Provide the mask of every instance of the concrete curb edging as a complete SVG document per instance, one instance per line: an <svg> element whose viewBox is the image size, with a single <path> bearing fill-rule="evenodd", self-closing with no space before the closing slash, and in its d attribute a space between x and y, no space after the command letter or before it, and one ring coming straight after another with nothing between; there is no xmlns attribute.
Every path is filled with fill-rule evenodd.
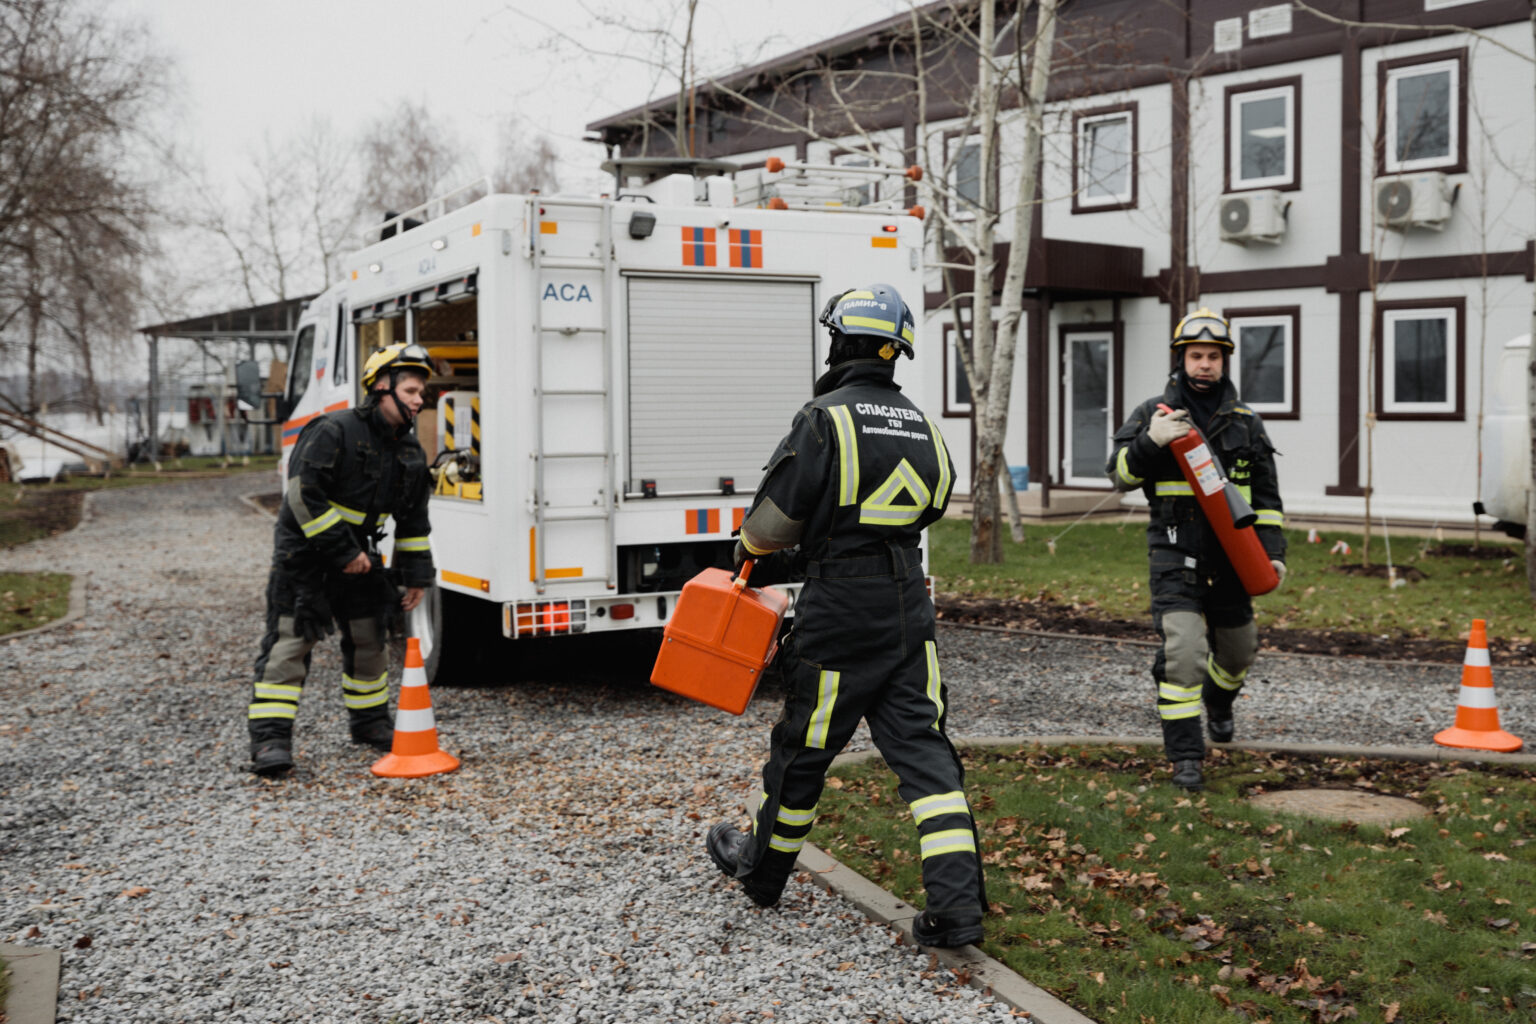
<svg viewBox="0 0 1536 1024"><path fill-rule="evenodd" d="M10 978L10 989L4 1004L0 1009L0 1017L10 1024L54 1024L60 973L61 955L56 949L0 944L0 958L6 962Z"/></svg>
<svg viewBox="0 0 1536 1024"><path fill-rule="evenodd" d="M272 518L276 518L275 513L265 507L256 500L257 496L263 494L274 493L267 490L253 492L239 496L238 500L260 514Z"/></svg>
<svg viewBox="0 0 1536 1024"><path fill-rule="evenodd" d="M85 592L89 574L64 574L70 576L70 585L67 611L63 616L43 625L11 633L0 634L0 642L9 642L22 638L43 633L64 627L84 617L87 610L87 605Z"/></svg>

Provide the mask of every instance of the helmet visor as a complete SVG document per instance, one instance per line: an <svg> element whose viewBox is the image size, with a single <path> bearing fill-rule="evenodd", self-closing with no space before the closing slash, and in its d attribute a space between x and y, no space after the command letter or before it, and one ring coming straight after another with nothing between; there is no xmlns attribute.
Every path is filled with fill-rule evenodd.
<svg viewBox="0 0 1536 1024"><path fill-rule="evenodd" d="M1175 344L1188 342L1209 341L1219 343L1228 343L1230 339L1227 326L1222 320L1212 317L1198 317L1189 319L1181 323L1177 334L1173 340Z"/></svg>
<svg viewBox="0 0 1536 1024"><path fill-rule="evenodd" d="M411 343L404 347L398 354L394 362L411 362L430 363L430 354L426 348L418 343Z"/></svg>

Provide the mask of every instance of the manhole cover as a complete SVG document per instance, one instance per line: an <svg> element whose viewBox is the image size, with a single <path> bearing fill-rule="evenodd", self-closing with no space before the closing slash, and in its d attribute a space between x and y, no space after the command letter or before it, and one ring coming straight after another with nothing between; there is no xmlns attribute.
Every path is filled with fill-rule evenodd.
<svg viewBox="0 0 1536 1024"><path fill-rule="evenodd" d="M1296 789L1262 793L1250 798L1250 803L1267 810L1367 824L1380 824L1428 816L1430 812L1412 800L1353 790L1323 789Z"/></svg>

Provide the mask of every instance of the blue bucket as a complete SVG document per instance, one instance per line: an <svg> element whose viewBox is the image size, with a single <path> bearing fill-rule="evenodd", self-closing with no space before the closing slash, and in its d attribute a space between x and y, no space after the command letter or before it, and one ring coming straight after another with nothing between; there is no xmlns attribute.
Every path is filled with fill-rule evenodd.
<svg viewBox="0 0 1536 1024"><path fill-rule="evenodd" d="M1013 490L1020 492L1027 491L1029 482L1029 468L1026 464L1021 466L1010 466L1009 468Z"/></svg>

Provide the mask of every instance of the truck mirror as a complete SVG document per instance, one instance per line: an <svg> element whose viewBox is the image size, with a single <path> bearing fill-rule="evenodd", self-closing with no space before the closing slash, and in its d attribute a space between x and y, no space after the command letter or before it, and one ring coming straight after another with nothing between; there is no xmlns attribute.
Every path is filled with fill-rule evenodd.
<svg viewBox="0 0 1536 1024"><path fill-rule="evenodd" d="M236 393L238 400L253 411L262 410L262 384L261 373L256 360L243 360L236 363L235 372Z"/></svg>

